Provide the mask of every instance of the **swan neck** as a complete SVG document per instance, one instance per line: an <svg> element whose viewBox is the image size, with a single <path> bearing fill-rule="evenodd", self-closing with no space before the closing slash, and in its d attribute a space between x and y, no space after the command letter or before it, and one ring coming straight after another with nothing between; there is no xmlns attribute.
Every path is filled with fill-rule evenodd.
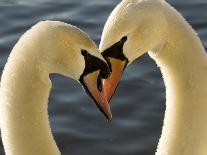
<svg viewBox="0 0 207 155"><path fill-rule="evenodd" d="M203 155L207 154L207 152L205 148L207 143L207 126L205 122L207 121L207 105L206 103L207 99L206 95L207 89L206 78L207 80L207 58L205 50L195 32L194 31L177 12L173 11L166 14L168 22L170 23L168 28L169 32L169 37L166 41L165 45L157 55L152 57L157 63L161 70L166 88L166 108L163 128L156 155L171 155L180 154L184 155L195 154Z"/></svg>
<svg viewBox="0 0 207 155"><path fill-rule="evenodd" d="M0 115L1 121L1 128L3 144L5 149L6 155L61 155L56 145L52 135L48 119L48 113L47 109L48 105L48 98L51 85L49 78L48 73L43 70L41 65L34 61L30 59L29 65L26 64L29 60L19 59L15 56L15 52L12 53L7 63L4 71L2 76L1 87L0 91L1 91L0 107L1 111Z"/></svg>

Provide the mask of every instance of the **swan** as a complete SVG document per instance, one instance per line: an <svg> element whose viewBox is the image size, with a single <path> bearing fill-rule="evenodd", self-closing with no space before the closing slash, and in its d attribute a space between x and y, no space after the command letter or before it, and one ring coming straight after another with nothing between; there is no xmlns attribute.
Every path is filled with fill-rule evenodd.
<svg viewBox="0 0 207 155"><path fill-rule="evenodd" d="M67 76L80 82L88 93L94 100L100 109L108 119L111 119L112 115L107 101L103 94L102 87L101 78L106 78L110 73L107 65L103 57L102 57L95 44L86 34L76 27L62 22L54 21L41 21L35 25L22 36L14 47L8 59L1 79L0 98L0 116L1 134L6 155L60 155L60 152L56 144L52 135L48 119L47 104L49 92L51 88L51 82L49 78L49 73L58 73Z"/></svg>
<svg viewBox="0 0 207 155"><path fill-rule="evenodd" d="M113 10L106 23L103 30L99 49L110 66L112 73L109 78L103 80L103 88L108 100L110 100L125 67L131 63L137 58L147 51L152 59L154 59L161 71L164 81L166 89L166 108L161 137L158 144L156 155L207 155L207 80L207 54L199 38L193 29L177 11L164 0L122 0L114 10Z"/></svg>

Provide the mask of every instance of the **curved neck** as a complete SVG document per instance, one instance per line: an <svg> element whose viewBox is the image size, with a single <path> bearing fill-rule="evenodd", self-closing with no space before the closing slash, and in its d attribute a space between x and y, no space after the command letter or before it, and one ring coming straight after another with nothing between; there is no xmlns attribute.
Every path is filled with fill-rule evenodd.
<svg viewBox="0 0 207 155"><path fill-rule="evenodd" d="M60 153L56 145L52 135L48 119L48 114L47 107L48 97L51 86L48 74L43 71L41 67L37 62L30 60L29 64L25 64L26 61L15 56L15 52L13 52L9 59L2 76L1 87L0 111L1 127L2 137L6 155L59 155Z"/></svg>
<svg viewBox="0 0 207 155"><path fill-rule="evenodd" d="M203 155L207 154L207 124L206 126L207 118L207 98L206 94L207 90L207 85L206 81L207 77L207 56L200 40L192 29L177 12L172 10L166 13L166 19L169 24L168 30L169 32L169 37L165 45L162 49L156 56L152 56L161 69L161 70L166 88L166 108L163 128L156 155L198 155L196 154Z"/></svg>

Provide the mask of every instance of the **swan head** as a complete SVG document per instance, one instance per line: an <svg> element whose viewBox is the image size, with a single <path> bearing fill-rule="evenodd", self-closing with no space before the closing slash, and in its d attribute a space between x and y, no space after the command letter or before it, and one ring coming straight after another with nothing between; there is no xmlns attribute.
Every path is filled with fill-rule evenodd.
<svg viewBox="0 0 207 155"><path fill-rule="evenodd" d="M43 70L48 74L52 73L56 73L64 75L72 78L80 82L85 90L89 95L95 102L98 107L109 120L112 118L111 110L105 97L103 93L101 80L108 77L110 73L109 68L105 60L97 48L95 44L88 35L76 27L65 23L53 21L44 21L37 24L21 39L27 41L26 45L33 46L34 46L35 52L39 52L37 57L38 63L43 63L39 66L43 66ZM31 43L30 36L34 36L32 40L33 45ZM42 47L41 44L45 44Z"/></svg>
<svg viewBox="0 0 207 155"><path fill-rule="evenodd" d="M103 80L104 90L108 100L110 100L115 90L123 72L126 66L132 62L147 51L159 51L163 44L165 39L166 33L166 22L162 13L162 10L164 1L160 0L123 0L112 12L107 21L104 27L100 44L99 48L101 53L108 63L111 69L112 73L108 79Z"/></svg>

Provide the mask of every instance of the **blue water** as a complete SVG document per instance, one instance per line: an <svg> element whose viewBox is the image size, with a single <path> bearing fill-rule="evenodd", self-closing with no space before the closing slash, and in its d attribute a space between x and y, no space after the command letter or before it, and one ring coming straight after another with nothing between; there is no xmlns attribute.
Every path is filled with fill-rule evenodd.
<svg viewBox="0 0 207 155"><path fill-rule="evenodd" d="M147 54L137 60L127 68L115 95L110 104L113 112L113 122L107 123L105 119L88 96L84 92L78 83L65 77L58 75L51 75L53 86L49 101L49 111L51 127L56 141L63 155L149 155L153 155L161 133L162 121L164 116L165 104L165 91L160 71ZM14 45L23 32L40 20L60 20L78 26L86 32L95 40L98 46L101 37L101 33L105 22L110 13L121 0L61 0L57 1L47 0L0 0L0 75L2 71L11 50ZM201 39L205 47L207 47L207 0L190 0L186 1L174 0L167 1L180 11L197 32ZM4 155L2 144L0 144L0 155Z"/></svg>

